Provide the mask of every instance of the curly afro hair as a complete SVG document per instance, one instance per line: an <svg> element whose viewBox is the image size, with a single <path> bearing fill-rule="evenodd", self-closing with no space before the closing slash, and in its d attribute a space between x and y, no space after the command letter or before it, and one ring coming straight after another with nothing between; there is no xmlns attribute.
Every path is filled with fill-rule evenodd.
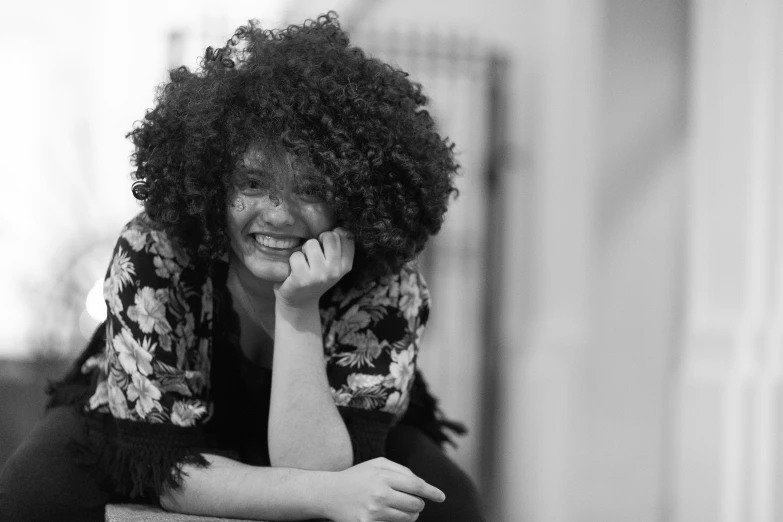
<svg viewBox="0 0 783 522"><path fill-rule="evenodd" d="M428 238L440 230L451 194L457 193L453 181L458 168L449 139L440 137L430 114L424 108L428 101L419 85L410 81L406 73L367 55L352 45L332 12L313 20L281 30L262 30L254 20L239 28L225 46L216 50L208 48L195 73L183 67L170 71L170 81L158 88L155 105L128 135L136 148L131 160L135 169L134 195L143 200L147 215L198 261L210 262L228 251L227 206L235 188L234 174L244 152L255 143L275 143L308 168L294 182L323 197L333 211L336 223L353 232L357 248L350 280L367 281L397 270L422 250Z"/></svg>

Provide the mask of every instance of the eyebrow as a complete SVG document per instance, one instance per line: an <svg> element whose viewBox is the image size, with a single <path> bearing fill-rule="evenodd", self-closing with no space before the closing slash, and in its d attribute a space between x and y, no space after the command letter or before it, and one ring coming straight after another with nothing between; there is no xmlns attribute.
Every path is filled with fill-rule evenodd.
<svg viewBox="0 0 783 522"><path fill-rule="evenodd" d="M246 165L250 162L261 165L268 168L271 163L271 158L264 152L262 150L254 149L246 154L243 159L242 164Z"/></svg>
<svg viewBox="0 0 783 522"><path fill-rule="evenodd" d="M261 167L262 168L243 165L236 168L236 173L242 175L254 175L265 176L269 174L268 169Z"/></svg>

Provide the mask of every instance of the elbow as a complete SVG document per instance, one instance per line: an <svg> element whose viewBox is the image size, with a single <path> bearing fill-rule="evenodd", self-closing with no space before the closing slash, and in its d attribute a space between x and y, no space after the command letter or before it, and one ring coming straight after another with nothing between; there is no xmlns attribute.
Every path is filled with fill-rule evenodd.
<svg viewBox="0 0 783 522"><path fill-rule="evenodd" d="M342 471L349 468L353 466L354 457L353 452L349 446L347 453L346 451L344 453L331 459L326 463L321 471Z"/></svg>
<svg viewBox="0 0 783 522"><path fill-rule="evenodd" d="M329 471L333 472L342 471L349 468L353 465L353 458L344 459L346 458L336 459L325 459L321 461L312 463L313 464L302 468L314 471Z"/></svg>
<svg viewBox="0 0 783 522"><path fill-rule="evenodd" d="M268 437L268 449L271 466L317 471L342 471L354 465L354 445L347 429L342 422L337 422L319 431L311 430L305 434L303 429L293 429L293 434L277 429L273 429L271 422Z"/></svg>
<svg viewBox="0 0 783 522"><path fill-rule="evenodd" d="M175 491L167 487L164 492L160 495L159 499L159 503L162 509L169 512L174 512L178 513L181 512L181 505L178 492Z"/></svg>

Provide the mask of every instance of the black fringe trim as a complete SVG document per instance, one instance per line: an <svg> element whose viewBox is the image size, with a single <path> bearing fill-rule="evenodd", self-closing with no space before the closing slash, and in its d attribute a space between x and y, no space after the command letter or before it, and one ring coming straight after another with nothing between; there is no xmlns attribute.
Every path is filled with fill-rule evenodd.
<svg viewBox="0 0 783 522"><path fill-rule="evenodd" d="M447 419L438 406L438 400L430 394L427 384L419 370L417 368L410 396L410 403L407 411L400 423L414 426L420 429L433 440L441 446L445 443L458 447L451 435L463 436L468 431L465 425L457 421Z"/></svg>
<svg viewBox="0 0 783 522"><path fill-rule="evenodd" d="M62 406L71 406L78 409L84 416L87 436L84 441L71 441L68 446L77 463L84 467L101 484L126 498L141 499L157 503L165 490L181 487L184 473L182 467L189 464L200 467L208 467L208 462L201 453L221 454L218 450L208 448L202 427L185 428L166 424L154 424L138 421L116 419L110 415L84 411L85 406L94 392L97 372L82 373L82 367L88 359L103 352L106 344L105 325L99 325L89 343L60 381L49 381L45 392L49 395L46 409Z"/></svg>
<svg viewBox="0 0 783 522"><path fill-rule="evenodd" d="M56 407L68 405L79 406L85 405L91 396L93 391L90 386L79 383L73 383L61 381L49 381L46 388L46 393L49 397L46 406L46 410Z"/></svg>
<svg viewBox="0 0 783 522"><path fill-rule="evenodd" d="M378 457L385 456L386 438L395 416L390 413L377 411L368 411L360 408L344 407L338 407L349 434L353 451L353 465Z"/></svg>
<svg viewBox="0 0 783 522"><path fill-rule="evenodd" d="M142 422L116 419L106 414L85 413L88 436L84 444L73 440L69 446L78 463L87 469L99 483L108 485L113 491L132 499L142 498L155 503L159 503L159 498L166 490L180 488L184 475L183 466L190 465L206 468L209 464L201 452L215 453L205 449L204 438L201 428L185 428L163 424L150 424Z"/></svg>

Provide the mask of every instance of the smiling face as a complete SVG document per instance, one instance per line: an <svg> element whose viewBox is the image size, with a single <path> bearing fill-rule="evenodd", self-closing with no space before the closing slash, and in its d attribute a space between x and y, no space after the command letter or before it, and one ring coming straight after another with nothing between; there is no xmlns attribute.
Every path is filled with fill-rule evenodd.
<svg viewBox="0 0 783 522"><path fill-rule="evenodd" d="M231 262L236 264L236 268L267 282L283 282L290 273L289 257L300 248L308 238L317 238L323 232L334 228L335 224L329 206L321 199L294 192L294 170L288 154L268 147L253 146L243 155L241 166L236 174L236 188L228 208L228 233L232 251Z"/></svg>

